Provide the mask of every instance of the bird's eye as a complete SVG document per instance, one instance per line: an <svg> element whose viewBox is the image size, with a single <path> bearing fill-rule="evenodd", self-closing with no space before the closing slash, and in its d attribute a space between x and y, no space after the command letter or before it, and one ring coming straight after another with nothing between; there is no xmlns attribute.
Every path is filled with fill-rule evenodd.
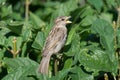
<svg viewBox="0 0 120 80"><path fill-rule="evenodd" d="M61 19L63 21L66 19Z"/></svg>

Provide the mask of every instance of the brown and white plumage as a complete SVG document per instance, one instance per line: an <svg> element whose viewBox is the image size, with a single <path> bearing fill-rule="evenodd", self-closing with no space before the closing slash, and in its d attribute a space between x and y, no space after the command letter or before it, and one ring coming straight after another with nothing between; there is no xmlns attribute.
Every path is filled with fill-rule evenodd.
<svg viewBox="0 0 120 80"><path fill-rule="evenodd" d="M66 40L67 35L67 31L66 24L70 23L72 22L67 20L71 17L69 16L70 17L65 16L63 17L58 17L55 21L55 23L46 40L43 50L42 54L43 56L41 61L40 64L38 71L39 72L45 74L49 73L48 72L48 69L49 65L50 57L54 54L58 53L64 45Z"/></svg>

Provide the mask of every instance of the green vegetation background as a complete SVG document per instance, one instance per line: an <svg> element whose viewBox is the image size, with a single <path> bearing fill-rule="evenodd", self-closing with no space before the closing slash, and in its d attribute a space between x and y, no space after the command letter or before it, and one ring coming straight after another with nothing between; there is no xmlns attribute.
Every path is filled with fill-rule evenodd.
<svg viewBox="0 0 120 80"><path fill-rule="evenodd" d="M118 0L0 0L0 79L3 80L119 80L120 76L119 60L120 52L120 1ZM52 57L51 60L49 70L49 75L44 75L36 73L39 63L41 59L41 51L43 47L46 38L50 30L54 23L54 19L59 16L71 16L72 24L67 26L68 30L68 36L67 41L64 48L60 52L62 56L57 67L58 69L57 73L55 73L54 68L54 64L55 58Z"/></svg>

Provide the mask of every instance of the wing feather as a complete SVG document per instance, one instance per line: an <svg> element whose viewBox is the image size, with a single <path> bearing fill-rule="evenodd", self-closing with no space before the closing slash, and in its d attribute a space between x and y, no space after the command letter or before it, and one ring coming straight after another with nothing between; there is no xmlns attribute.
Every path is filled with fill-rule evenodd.
<svg viewBox="0 0 120 80"><path fill-rule="evenodd" d="M43 56L45 56L49 53L53 54L54 53L55 53L60 50L63 46L65 42L67 34L66 36L67 32L66 26L65 28L61 27L54 27L49 34L46 40L45 45L43 51ZM57 49L58 49L58 50L57 51Z"/></svg>

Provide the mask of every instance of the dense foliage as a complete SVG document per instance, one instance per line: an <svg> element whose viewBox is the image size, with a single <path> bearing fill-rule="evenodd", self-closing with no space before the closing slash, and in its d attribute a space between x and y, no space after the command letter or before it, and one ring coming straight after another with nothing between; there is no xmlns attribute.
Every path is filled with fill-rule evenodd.
<svg viewBox="0 0 120 80"><path fill-rule="evenodd" d="M120 0L0 0L0 79L5 80L118 80L120 77L120 60L119 62L120 56L120 26ZM67 41L63 49L59 52L63 56L57 55L52 56L50 63L49 70L49 75L44 75L36 73L39 63L41 59L41 51L44 45L44 42L50 30L54 23L54 19L59 16L71 16L72 25L67 25L68 31L68 36ZM58 57L59 59L56 66L55 62Z"/></svg>

